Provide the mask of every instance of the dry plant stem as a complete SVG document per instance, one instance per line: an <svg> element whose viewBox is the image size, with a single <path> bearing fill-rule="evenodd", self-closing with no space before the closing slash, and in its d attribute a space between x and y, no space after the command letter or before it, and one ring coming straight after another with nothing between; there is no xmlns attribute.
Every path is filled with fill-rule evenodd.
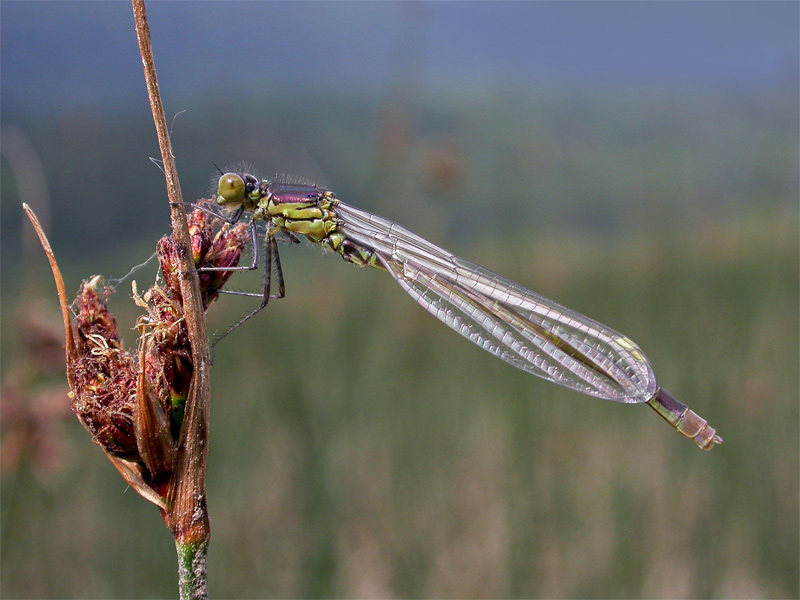
<svg viewBox="0 0 800 600"><path fill-rule="evenodd" d="M205 493L210 384L209 379L209 350L205 319L197 276L194 271L186 213L183 207L178 177L159 91L144 0L132 0L136 31L143 63L144 74L162 157L169 201L173 235L179 247L184 275L180 282L184 314L191 344L194 368L193 377L186 404L186 410L178 444L175 466L169 488L167 509L163 518L174 534L179 557L180 598L205 598L207 594L205 560L210 532Z"/></svg>

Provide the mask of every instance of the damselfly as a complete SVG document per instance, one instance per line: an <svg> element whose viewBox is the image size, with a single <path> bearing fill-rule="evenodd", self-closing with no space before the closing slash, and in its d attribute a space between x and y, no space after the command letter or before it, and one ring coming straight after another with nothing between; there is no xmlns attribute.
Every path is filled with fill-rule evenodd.
<svg viewBox="0 0 800 600"><path fill-rule="evenodd" d="M707 450L723 441L707 422L658 386L650 361L632 340L601 324L465 259L458 257L389 220L341 202L331 191L312 184L260 179L246 173L226 173L219 179L216 203L232 223L250 214L253 245L253 265L238 270L254 270L258 263L256 222L265 221L265 286L261 305L238 324L242 323L265 307L271 297L283 297L284 289L275 236L287 235L296 242L298 234L341 256L350 263L384 269L427 311L475 344L516 367L553 382L599 398L627 403L646 403L680 432ZM270 296L273 262L277 272L279 291L276 296Z"/></svg>

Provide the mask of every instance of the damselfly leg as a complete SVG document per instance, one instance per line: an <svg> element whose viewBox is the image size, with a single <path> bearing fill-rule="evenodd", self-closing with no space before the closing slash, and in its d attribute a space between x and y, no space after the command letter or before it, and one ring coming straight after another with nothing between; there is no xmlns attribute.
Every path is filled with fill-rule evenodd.
<svg viewBox="0 0 800 600"><path fill-rule="evenodd" d="M285 286L277 243L278 239L287 240L291 243L299 243L299 239L289 232L268 230L264 235L265 256L264 269L264 284L261 292L252 292L233 290L219 289L218 293L231 295L260 298L261 302L257 307L235 324L214 339L211 346L212 354L212 363L216 345L225 337L266 307L270 299L277 299L285 297ZM259 233L256 221L252 220L248 223L252 260L249 266L204 267L196 269L197 273L210 272L229 272L252 271L257 269L260 259ZM230 225L238 223L242 218L245 212L243 205L229 215L217 210L213 204L206 202L193 205L198 209ZM277 278L278 291L276 295L271 294L272 285L273 265L275 274Z"/></svg>
<svg viewBox="0 0 800 600"><path fill-rule="evenodd" d="M271 298L278 299L285 297L285 285L276 238L269 230L265 236L264 288L262 293L236 291L232 290L219 290L220 293L261 298L261 304L234 325L213 340L212 345L212 361L215 347L222 339L235 330L266 307ZM278 291L277 295L271 295L273 261L278 284ZM258 262L257 244L254 244L254 267L248 269L253 270ZM248 270L247 267L234 269L212 269L215 270Z"/></svg>

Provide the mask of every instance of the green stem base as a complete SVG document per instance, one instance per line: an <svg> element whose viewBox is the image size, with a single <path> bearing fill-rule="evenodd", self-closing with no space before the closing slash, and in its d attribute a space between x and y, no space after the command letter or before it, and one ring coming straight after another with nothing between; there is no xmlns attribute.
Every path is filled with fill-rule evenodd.
<svg viewBox="0 0 800 600"><path fill-rule="evenodd" d="M178 559L179 592L181 600L204 600L208 598L206 561L208 540L189 544L185 544L176 540L176 547Z"/></svg>

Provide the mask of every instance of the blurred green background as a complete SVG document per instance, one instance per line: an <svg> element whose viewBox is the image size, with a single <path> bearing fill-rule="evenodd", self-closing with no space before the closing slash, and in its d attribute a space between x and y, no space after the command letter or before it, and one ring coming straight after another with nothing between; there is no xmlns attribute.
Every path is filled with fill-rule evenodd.
<svg viewBox="0 0 800 600"><path fill-rule="evenodd" d="M326 184L347 202L393 219L427 238L623 332L644 347L663 386L716 426L726 443L707 455L644 407L618 405L582 396L515 370L468 343L417 307L385 273L355 268L313 246L283 249L287 296L221 343L213 370L209 494L212 528L209 567L211 597L798 597L798 5L794 3L594 3L484 4L152 3L148 11L166 111L174 116L173 141L186 200L208 196L215 167L246 160L262 177L286 171ZM163 175L148 159L158 155L128 3L2 3L2 280L2 443L0 593L3 597L174 597L176 590L175 550L156 510L127 487L67 408L57 304L46 260L19 208L27 200L45 221L70 294L92 273L117 278L148 257L169 226ZM110 302L128 345L137 314L125 281ZM252 304L224 297L208 314L211 331L233 324ZM144 290L156 275L151 267L134 277ZM242 277L233 286L258 288L259 280Z"/></svg>

